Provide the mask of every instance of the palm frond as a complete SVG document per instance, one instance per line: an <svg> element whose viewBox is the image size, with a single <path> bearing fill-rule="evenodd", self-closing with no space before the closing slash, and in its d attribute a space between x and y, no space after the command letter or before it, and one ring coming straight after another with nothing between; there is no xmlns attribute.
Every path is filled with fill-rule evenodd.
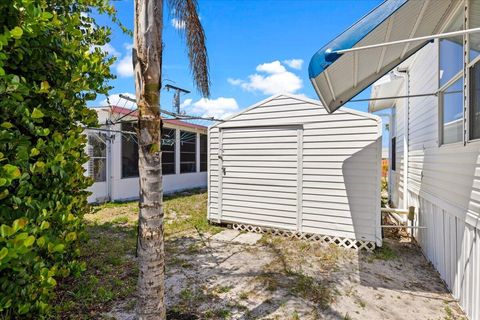
<svg viewBox="0 0 480 320"><path fill-rule="evenodd" d="M171 10L171 15L185 28L178 28L184 34L186 41L190 66L197 89L201 92L204 97L209 97L210 93L210 84L208 62L208 57L206 45L206 38L203 27L200 21L197 10L198 6L196 0L168 0L168 4Z"/></svg>

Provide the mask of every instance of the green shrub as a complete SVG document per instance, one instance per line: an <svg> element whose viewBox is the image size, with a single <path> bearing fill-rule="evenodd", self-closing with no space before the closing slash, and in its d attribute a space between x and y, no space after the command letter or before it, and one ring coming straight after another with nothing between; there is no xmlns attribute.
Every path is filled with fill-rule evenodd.
<svg viewBox="0 0 480 320"><path fill-rule="evenodd" d="M98 48L108 42L109 30L96 25L89 12L93 6L101 13L114 14L113 9L100 0L51 0L47 1L12 0L0 1L0 95L0 318L41 318L48 310L56 282L67 275L76 274L85 269L85 264L78 260L78 242L84 240L82 216L89 210L86 200L88 193L84 190L93 182L84 176L83 164L88 160L84 151L86 139L82 134L83 126L94 126L97 122L95 112L86 107L86 102L109 90L104 81L112 77L109 68L114 61Z"/></svg>

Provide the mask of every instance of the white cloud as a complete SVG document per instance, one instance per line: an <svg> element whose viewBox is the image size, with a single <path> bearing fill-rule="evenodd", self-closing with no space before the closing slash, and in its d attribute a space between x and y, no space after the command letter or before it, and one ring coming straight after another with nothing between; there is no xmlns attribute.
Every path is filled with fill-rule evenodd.
<svg viewBox="0 0 480 320"><path fill-rule="evenodd" d="M123 45L126 50L132 50L134 46L134 44L132 43L124 43Z"/></svg>
<svg viewBox="0 0 480 320"><path fill-rule="evenodd" d="M227 80L230 84L234 85L238 85L237 86L242 84L244 81L240 79L238 79L228 78Z"/></svg>
<svg viewBox="0 0 480 320"><path fill-rule="evenodd" d="M299 70L303 69L302 68L302 66L304 61L301 59L291 59L289 60L284 60L283 62L288 66L291 68Z"/></svg>
<svg viewBox="0 0 480 320"><path fill-rule="evenodd" d="M130 55L125 55L116 65L116 70L117 74L121 77L129 77L133 76L134 73L132 61L132 56Z"/></svg>
<svg viewBox="0 0 480 320"><path fill-rule="evenodd" d="M222 119L231 115L239 111L239 106L234 98L219 97L215 99L210 99L202 98L197 101L193 102L192 99L187 99L182 103L182 107L186 107L187 114L198 115L204 117L213 117L217 118Z"/></svg>
<svg viewBox="0 0 480 320"><path fill-rule="evenodd" d="M256 71L261 72L263 72L273 74L282 73L286 72L286 70L284 66L280 63L281 62L277 60L270 63L265 63L261 64L256 67Z"/></svg>
<svg viewBox="0 0 480 320"><path fill-rule="evenodd" d="M226 79L231 85L239 86L245 90L255 92L260 92L266 95L271 95L281 93L295 93L304 86L301 78L295 74L289 71L277 60L272 62L260 64L256 68L257 73L248 76L248 80L234 79L232 78Z"/></svg>
<svg viewBox="0 0 480 320"><path fill-rule="evenodd" d="M178 30L179 29L185 29L185 21L176 18L172 18L171 20L171 24L174 28Z"/></svg>
<svg viewBox="0 0 480 320"><path fill-rule="evenodd" d="M111 105L119 105L123 107L131 109L135 107L135 103L134 103L130 101L125 101L125 99L121 98L119 94L124 95L129 97L135 99L136 97L134 93L124 92L125 93L113 94L109 95L109 100ZM103 106L107 106L109 105L107 99L106 99L101 102L102 107Z"/></svg>
<svg viewBox="0 0 480 320"><path fill-rule="evenodd" d="M187 99L185 99L184 102L182 102L180 106L181 106L181 108L187 107L191 105L193 100L194 99L189 98Z"/></svg>

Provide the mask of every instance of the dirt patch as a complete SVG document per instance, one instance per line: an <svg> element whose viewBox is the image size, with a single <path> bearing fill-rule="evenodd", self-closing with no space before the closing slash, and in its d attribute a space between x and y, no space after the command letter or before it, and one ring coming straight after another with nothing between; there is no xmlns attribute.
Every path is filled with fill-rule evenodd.
<svg viewBox="0 0 480 320"><path fill-rule="evenodd" d="M457 304L448 292L436 272L422 255L418 247L411 243L394 240L387 240L384 247L373 253L342 248L335 246L264 235L261 240L251 245L217 237L211 237L223 229L209 225L206 220L206 194L201 191L170 198L165 202L166 214L166 297L169 319L464 319ZM99 279L99 283L110 291L120 290L127 284L128 290L121 294L99 302L90 296L79 302L75 284L69 288L73 295L64 294L63 306L73 303L77 307L72 309L64 308L60 318L79 319L77 311L85 314L85 318L133 319L135 303L134 291L137 273L135 266L135 211L136 203L112 208L102 208L91 218L92 226L88 231L95 235L92 250L99 252L86 258L90 268L77 283L84 283L92 272ZM115 246L120 261L113 260L112 250L101 250L105 246ZM112 223L119 215L128 217L128 222ZM101 272L96 273L92 268L103 268ZM99 290L95 287L90 287L92 294ZM121 282L114 282L118 278L124 277Z"/></svg>

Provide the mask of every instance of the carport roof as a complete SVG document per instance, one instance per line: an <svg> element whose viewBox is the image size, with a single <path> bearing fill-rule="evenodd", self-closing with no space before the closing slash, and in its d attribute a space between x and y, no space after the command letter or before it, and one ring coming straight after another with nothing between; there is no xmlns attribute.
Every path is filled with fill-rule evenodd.
<svg viewBox="0 0 480 320"><path fill-rule="evenodd" d="M426 0L422 1L410 0L386 0L333 40L325 45L312 57L309 67L309 76L317 94L328 112L333 112L428 43L432 40L413 40L415 38L437 34L455 11L453 9L459 2L452 0ZM354 51L340 52L346 50L396 41L412 39L412 41L395 44L376 46L372 48Z"/></svg>

